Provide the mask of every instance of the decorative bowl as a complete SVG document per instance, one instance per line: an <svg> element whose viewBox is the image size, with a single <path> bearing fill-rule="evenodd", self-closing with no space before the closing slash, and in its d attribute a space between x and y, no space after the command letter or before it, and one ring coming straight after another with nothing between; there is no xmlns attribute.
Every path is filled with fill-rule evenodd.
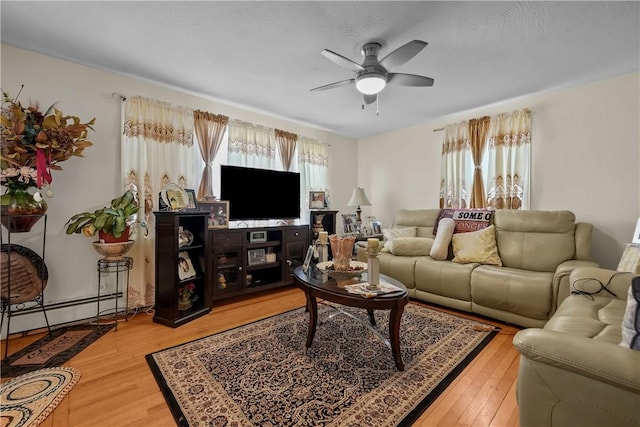
<svg viewBox="0 0 640 427"><path fill-rule="evenodd" d="M135 241L133 240L129 240L125 242L107 243L102 243L98 241L93 242L94 249L108 260L116 260L120 258L131 249Z"/></svg>
<svg viewBox="0 0 640 427"><path fill-rule="evenodd" d="M337 271L333 269L333 261L327 261L316 264L316 266L321 272L325 273L336 280L347 280L358 276L367 271L367 263L358 261L350 261L349 269L345 271Z"/></svg>

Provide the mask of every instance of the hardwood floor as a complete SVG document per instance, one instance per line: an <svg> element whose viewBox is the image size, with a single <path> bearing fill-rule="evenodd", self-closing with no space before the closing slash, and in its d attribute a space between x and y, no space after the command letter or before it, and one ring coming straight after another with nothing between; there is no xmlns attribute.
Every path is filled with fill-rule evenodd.
<svg viewBox="0 0 640 427"><path fill-rule="evenodd" d="M290 287L271 292L217 304L210 314L175 329L153 323L151 313L138 313L131 321L119 323L117 331L112 330L73 358L65 366L77 367L82 373L81 380L44 422L42 427L67 426L80 427L147 426L154 427L175 426L173 418L145 360L145 355L164 348L182 343L302 306L305 302L303 293L296 288ZM471 426L518 427L518 413L515 395L515 386L519 357L511 342L518 328L484 319L479 319L501 327L501 331L413 425L418 426ZM17 334L8 341L10 354L38 339L43 333L24 336ZM456 313L471 318L475 316ZM4 353L4 341L1 348Z"/></svg>

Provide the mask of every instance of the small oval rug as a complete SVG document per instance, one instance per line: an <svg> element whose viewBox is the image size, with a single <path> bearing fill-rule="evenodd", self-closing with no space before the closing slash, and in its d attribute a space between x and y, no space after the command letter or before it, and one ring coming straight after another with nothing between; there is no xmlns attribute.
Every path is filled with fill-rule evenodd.
<svg viewBox="0 0 640 427"><path fill-rule="evenodd" d="M43 422L65 396L79 380L81 375L79 370L69 367L55 367L42 369L18 376L2 384L0 388L0 425L10 427L19 427L36 426Z"/></svg>

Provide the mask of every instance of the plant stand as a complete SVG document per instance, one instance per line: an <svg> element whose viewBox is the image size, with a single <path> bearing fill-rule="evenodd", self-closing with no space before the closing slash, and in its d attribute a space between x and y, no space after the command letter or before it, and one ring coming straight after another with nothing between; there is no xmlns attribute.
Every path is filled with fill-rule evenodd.
<svg viewBox="0 0 640 427"><path fill-rule="evenodd" d="M123 320L128 321L127 312L128 314L128 299L129 273L133 266L133 258L124 256L116 259L103 258L97 261L98 281L98 294L97 303L96 324L100 326L100 307L102 279L115 272L115 292L105 296L115 298L115 306L113 316L113 320L115 323L115 329L117 332L118 324L118 300L124 296L125 300L125 304Z"/></svg>

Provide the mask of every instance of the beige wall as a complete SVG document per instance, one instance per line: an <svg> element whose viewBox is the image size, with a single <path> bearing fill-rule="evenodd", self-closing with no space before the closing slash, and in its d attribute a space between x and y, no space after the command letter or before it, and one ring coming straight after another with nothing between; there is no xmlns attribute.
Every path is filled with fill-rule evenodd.
<svg viewBox="0 0 640 427"><path fill-rule="evenodd" d="M374 215L383 221L383 226L389 226L397 208L417 209L438 207L439 193L440 157L443 132L433 132L448 123L527 107L532 110L532 181L531 210L571 210L576 214L577 220L594 224L593 258L603 266L610 268L616 267L625 243L630 242L640 211L640 178L638 165L640 158L640 73L633 73L568 89L548 91L444 117L413 127L358 140L358 184L367 190L372 206L363 209L363 215Z"/></svg>
<svg viewBox="0 0 640 427"><path fill-rule="evenodd" d="M85 120L96 117L95 131L89 135L94 145L86 150L84 159L71 159L61 164L65 171L53 171L54 198L46 200L49 204L45 261L49 272L49 279L45 294L46 303L58 302L96 295L98 279L95 265L100 256L92 249L92 239L78 235L67 236L63 225L73 214L101 207L110 200L121 193L120 144L121 101L111 95L115 92L128 96L143 96L193 108L221 114L258 124L286 130L317 139L330 145L330 194L333 207L343 210L357 181L354 162L357 146L356 140L312 127L240 108L131 77L95 69L45 56L3 44L1 55L1 75L2 89L15 96L23 83L24 87L19 99L26 105L32 99L38 100L43 109L57 101L57 107L65 113L76 115ZM49 321L53 324L95 316L95 304L49 311ZM42 221L31 234L11 234L12 243L21 244L41 252ZM35 328L43 324L42 314L13 317L11 332ZM6 241L6 231L3 227L3 241ZM134 259L135 264L144 260Z"/></svg>

